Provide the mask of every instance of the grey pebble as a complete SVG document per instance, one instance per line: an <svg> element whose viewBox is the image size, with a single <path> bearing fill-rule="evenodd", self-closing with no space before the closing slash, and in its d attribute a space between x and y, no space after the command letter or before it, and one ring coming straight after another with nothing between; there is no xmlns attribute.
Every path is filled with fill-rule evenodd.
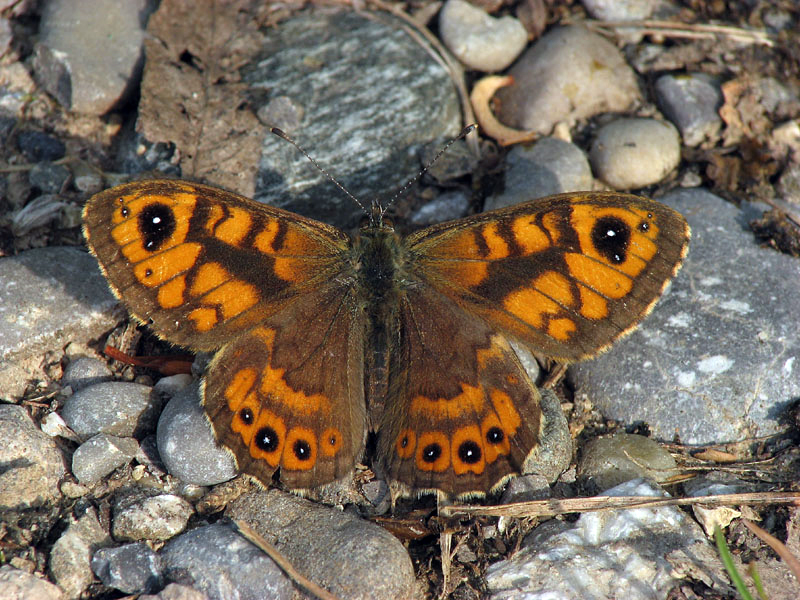
<svg viewBox="0 0 800 600"><path fill-rule="evenodd" d="M338 596L353 599L406 599L411 597L415 583L414 572L408 553L399 540L381 527L350 514L276 490L270 490L241 496L229 505L225 515L246 522L273 544L296 567L308 577Z"/></svg>
<svg viewBox="0 0 800 600"><path fill-rule="evenodd" d="M113 380L113 376L111 371L105 362L96 358L82 356L74 358L69 362L64 370L61 380L61 385L65 387L69 386L75 392L91 385Z"/></svg>
<svg viewBox="0 0 800 600"><path fill-rule="evenodd" d="M713 77L704 73L690 73L692 74L664 75L655 82L654 91L658 103L667 118L676 125L681 134L684 144L693 147L705 142L712 143L718 139L722 124L722 120L718 113L723 102L723 98L719 82Z"/></svg>
<svg viewBox="0 0 800 600"><path fill-rule="evenodd" d="M3 391L4 398L13 399L22 394L30 379L47 379L41 369L42 355L49 350L61 351L67 342L84 343L99 337L113 327L119 319L118 306L99 270L96 260L87 253L76 248L50 247L25 251L17 256L0 258L0 387Z"/></svg>
<svg viewBox="0 0 800 600"><path fill-rule="evenodd" d="M34 49L34 75L40 85L67 109L75 112L96 115L104 114L124 100L135 88L141 73L143 54L144 25L152 5L145 0L76 2L68 0L52 0L44 4L39 27L39 40Z"/></svg>
<svg viewBox="0 0 800 600"><path fill-rule="evenodd" d="M100 433L92 437L79 446L75 451L72 458L72 472L82 485L91 485L99 481L117 468L130 462L136 454L139 446L135 439L115 436L104 433Z"/></svg>
<svg viewBox="0 0 800 600"><path fill-rule="evenodd" d="M385 190L387 197L419 172L419 152L425 144L457 135L461 128L459 101L447 72L391 17L375 21L347 11L334 14L307 14L283 21L280 28L269 28L259 63L244 69L244 81L260 100L253 108L257 111L277 96L284 96L304 110L303 128L292 136L354 195L369 202L377 190ZM256 199L342 227L357 226L364 212L310 164L293 146L268 133L263 143ZM319 64L312 68L297 68L311 59Z"/></svg>
<svg viewBox="0 0 800 600"><path fill-rule="evenodd" d="M160 556L143 543L133 543L111 548L101 548L92 556L91 565L92 570L105 585L127 594L138 594L157 591L160 586L162 565Z"/></svg>
<svg viewBox="0 0 800 600"><path fill-rule="evenodd" d="M115 506L112 521L112 532L115 539L125 541L156 540L168 540L184 530L190 518L194 513L192 505L181 497L171 494L160 494L152 496L140 496L124 497L120 498Z"/></svg>
<svg viewBox="0 0 800 600"><path fill-rule="evenodd" d="M718 443L770 435L782 431L782 415L800 394L800 335L795 323L800 322L800 282L797 259L760 246L749 228L749 221L761 215L759 208L744 202L741 209L702 189L676 190L659 200L683 213L693 230L687 262L655 308L638 329L599 358L570 367L577 395L585 395L605 416L626 423L647 423L656 439L671 440L677 435L684 444Z"/></svg>
<svg viewBox="0 0 800 600"><path fill-rule="evenodd" d="M148 594L139 596L138 600L208 600L208 596L202 592L194 589L189 586L173 583L172 582L157 594L153 595Z"/></svg>
<svg viewBox="0 0 800 600"><path fill-rule="evenodd" d="M200 404L199 385L196 383L183 389L172 398L164 409L158 422L157 441L159 454L169 473L185 482L197 485L215 485L233 478L237 473L235 462L232 456L217 445L211 428Z"/></svg>
<svg viewBox="0 0 800 600"><path fill-rule="evenodd" d="M604 38L579 25L553 28L522 54L508 72L514 77L515 84L499 90L496 95L502 105L497 118L510 126L549 135L555 125L561 121L570 126L578 120L603 112L625 111L641 96L633 72L618 49Z"/></svg>
<svg viewBox="0 0 800 600"><path fill-rule="evenodd" d="M593 181L591 168L584 152L574 144L556 138L544 137L531 146L515 145L506 156L505 171L505 185L501 191L489 197L485 202L484 210L490 210L504 207L554 194L592 189Z"/></svg>
<svg viewBox="0 0 800 600"><path fill-rule="evenodd" d="M203 593L211 600L260 600L267 598L278 600L294 598L294 587L277 566L266 554L227 526L217 524L200 527L170 540L160 552L163 563L165 580L186 584Z"/></svg>
<svg viewBox="0 0 800 600"><path fill-rule="evenodd" d="M615 189L624 190L643 187L660 182L679 164L681 156L681 145L678 133L672 123L643 118L627 118L615 120L601 127L592 145L590 158L594 171L598 177Z"/></svg>
<svg viewBox="0 0 800 600"><path fill-rule="evenodd" d="M633 21L646 19L650 17L660 0L582 0L582 3L590 15L596 19L611 21Z"/></svg>
<svg viewBox="0 0 800 600"><path fill-rule="evenodd" d="M498 18L492 17L482 9L464 0L447 0L440 11L439 18L439 33L445 44L455 57L471 69L487 72L501 71L508 67L524 49L528 41L527 31L518 19L508 15Z"/></svg>
<svg viewBox="0 0 800 600"><path fill-rule="evenodd" d="M17 146L26 158L32 162L37 163L43 161L53 161L64 157L66 150L65 144L58 138L40 131L30 130L24 130L17 133Z"/></svg>
<svg viewBox="0 0 800 600"><path fill-rule="evenodd" d="M537 474L531 474L527 475L521 475L510 480L504 491L501 498L500 503L504 504L509 503L542 500L549 498L551 494L550 482L547 477Z"/></svg>
<svg viewBox="0 0 800 600"><path fill-rule="evenodd" d="M39 162L32 167L28 174L28 180L32 187L37 189L44 193L60 193L66 186L67 182L71 176L70 170L63 165L57 164L50 162Z"/></svg>
<svg viewBox="0 0 800 600"><path fill-rule="evenodd" d="M63 600L64 596L61 590L55 585L39 577L6 564L0 567L0 599L5 600Z"/></svg>
<svg viewBox="0 0 800 600"><path fill-rule="evenodd" d="M54 440L39 430L23 407L15 405L0 405L0 466L0 509L9 509L16 510L47 505L59 497L59 481L66 471L62 454Z"/></svg>
<svg viewBox="0 0 800 600"><path fill-rule="evenodd" d="M79 390L67 399L61 413L63 419L72 430L85 440L98 433L106 433L123 437L138 436L153 430L161 407L161 400L157 394L153 394L151 387L136 383L112 381L94 384Z"/></svg>
<svg viewBox="0 0 800 600"><path fill-rule="evenodd" d="M593 438L581 447L581 456L577 468L579 482L592 494L636 478L648 478L660 483L677 474L676 462L669 452L652 439L644 436L624 433L618 433L613 435Z"/></svg>
<svg viewBox="0 0 800 600"><path fill-rule="evenodd" d="M470 206L470 201L468 196L463 190L450 190L444 192L437 197L421 206L409 216L409 222L415 225L423 226L435 224L460 218L466 215Z"/></svg>
<svg viewBox="0 0 800 600"><path fill-rule="evenodd" d="M90 564L92 553L99 548L112 545L112 540L100 523L94 508L81 502L75 509L75 514L70 517L68 527L51 548L48 561L50 574L68 599L77 599L94 579Z"/></svg>

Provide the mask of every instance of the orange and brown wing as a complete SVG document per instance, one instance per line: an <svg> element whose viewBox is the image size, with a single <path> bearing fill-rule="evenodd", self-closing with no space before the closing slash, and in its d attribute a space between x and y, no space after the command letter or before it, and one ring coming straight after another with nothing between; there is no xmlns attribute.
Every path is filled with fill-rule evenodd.
<svg viewBox="0 0 800 600"><path fill-rule="evenodd" d="M463 309L446 296L421 282L412 282L401 297L398 309L399 343L390 354L389 386L382 420L378 430L377 457L388 478L402 483L408 492L437 491L447 496L464 497L483 495L520 471L528 455L538 447L542 422L539 394L504 336L492 330L487 322Z"/></svg>
<svg viewBox="0 0 800 600"><path fill-rule="evenodd" d="M240 469L267 485L276 469L280 468L282 481L291 488L312 488L342 478L352 471L363 450L366 433L364 390L363 311L357 310L355 289L332 281L313 294L303 295L219 351L209 366L204 386L204 406L218 440L233 453Z"/></svg>
<svg viewBox="0 0 800 600"><path fill-rule="evenodd" d="M598 354L636 326L648 314L686 255L691 231L681 214L653 200L625 194L599 193L561 194L425 229L405 239L411 267L415 275L475 315L480 315L490 326L526 344L533 351L568 363Z"/></svg>
<svg viewBox="0 0 800 600"><path fill-rule="evenodd" d="M342 268L342 254L349 244L346 234L330 226L211 187L177 180L159 180L127 183L93 195L84 208L84 234L115 294L119 297L137 319L145 323L166 340L198 350L213 350L276 312L298 296L318 288Z"/></svg>

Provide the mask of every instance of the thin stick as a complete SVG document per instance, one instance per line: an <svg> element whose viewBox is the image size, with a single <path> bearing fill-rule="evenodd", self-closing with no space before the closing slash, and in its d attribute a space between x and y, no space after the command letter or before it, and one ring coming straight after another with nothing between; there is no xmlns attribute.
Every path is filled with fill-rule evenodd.
<svg viewBox="0 0 800 600"><path fill-rule="evenodd" d="M239 520L233 520L234 525L243 536L267 554L286 574L289 578L306 591L321 600L339 600L336 596L298 572L288 559L284 556L262 536L251 528L247 523Z"/></svg>
<svg viewBox="0 0 800 600"><path fill-rule="evenodd" d="M684 498L663 498L648 496L621 496L617 497L601 496L554 500L533 501L493 506L479 506L459 505L445 506L440 509L442 516L466 515L528 517L553 516L563 514L617 509L652 508L663 506L697 505L710 506L789 504L800 506L800 492L766 492L755 493L730 494Z"/></svg>

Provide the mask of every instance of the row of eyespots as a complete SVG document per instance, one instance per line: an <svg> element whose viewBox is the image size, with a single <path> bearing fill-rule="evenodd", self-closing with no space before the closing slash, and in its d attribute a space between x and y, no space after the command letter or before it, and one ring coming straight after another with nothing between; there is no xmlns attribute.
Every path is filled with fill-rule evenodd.
<svg viewBox="0 0 800 600"><path fill-rule="evenodd" d="M494 414L490 414L484 421L480 429L476 424L458 429L451 436L442 431L425 431L418 434L410 429L403 430L398 437L395 446L398 456L404 459L413 458L419 470L441 472L452 466L457 475L468 472L481 474L487 464L493 463L499 456L508 454L510 450L508 438Z"/></svg>
<svg viewBox="0 0 800 600"><path fill-rule="evenodd" d="M234 429L238 431L245 441L249 440L250 453L252 457L266 460L271 466L291 470L308 470L314 467L319 450L326 459L335 456L342 447L342 434L337 428L329 427L318 437L311 428L296 426L287 430L284 420L265 408L260 411L256 423L256 415L248 405L236 411Z"/></svg>

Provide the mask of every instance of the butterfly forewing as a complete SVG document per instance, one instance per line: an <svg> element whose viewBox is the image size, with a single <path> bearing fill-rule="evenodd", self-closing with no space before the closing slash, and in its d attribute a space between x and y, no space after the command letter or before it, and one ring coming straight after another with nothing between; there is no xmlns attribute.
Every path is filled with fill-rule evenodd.
<svg viewBox="0 0 800 600"><path fill-rule="evenodd" d="M160 337L196 350L210 350L218 348L238 334L249 329L299 295L314 290L345 267L342 257L349 244L348 236L333 227L208 186L172 180L127 183L102 192L89 199L84 211L84 231L90 248L97 258L112 288L138 320L149 324Z"/></svg>
<svg viewBox="0 0 800 600"><path fill-rule="evenodd" d="M526 344L533 351L568 363L598 354L631 329L649 312L685 256L690 235L688 225L680 214L657 202L640 197L616 193L584 193L553 196L422 230L405 241L419 277L495 328Z"/></svg>

